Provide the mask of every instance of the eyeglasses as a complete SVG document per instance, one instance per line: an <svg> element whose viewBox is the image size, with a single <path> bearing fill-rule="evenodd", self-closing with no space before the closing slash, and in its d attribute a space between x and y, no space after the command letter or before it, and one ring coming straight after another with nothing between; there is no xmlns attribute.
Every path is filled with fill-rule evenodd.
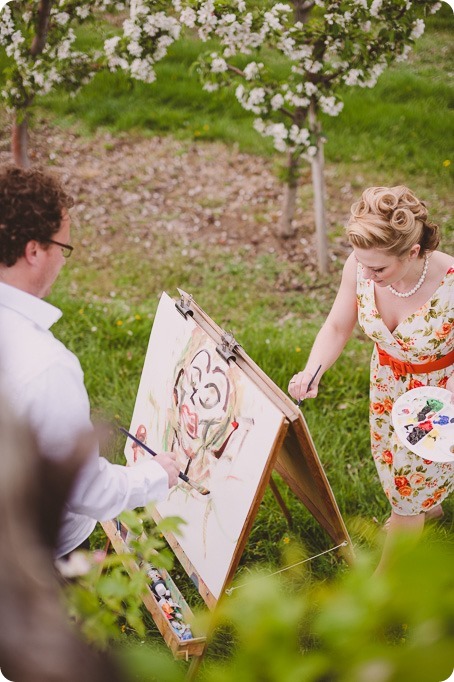
<svg viewBox="0 0 454 682"><path fill-rule="evenodd" d="M48 240L44 240L44 243L49 243L57 245L61 247L63 257L68 259L71 255L71 254L74 249L74 247L68 244L61 243L55 240L51 239L46 239Z"/></svg>

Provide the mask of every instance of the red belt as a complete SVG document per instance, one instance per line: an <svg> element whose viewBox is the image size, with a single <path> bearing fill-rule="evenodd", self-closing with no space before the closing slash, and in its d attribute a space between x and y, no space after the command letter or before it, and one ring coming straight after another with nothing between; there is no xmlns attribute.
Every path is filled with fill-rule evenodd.
<svg viewBox="0 0 454 682"><path fill-rule="evenodd" d="M402 361L395 358L390 355L376 344L379 360L379 364L383 366L390 366L394 373L398 376L403 376L407 374L423 374L442 369L447 367L454 363L454 350L450 351L447 355L441 357L436 360L425 363L418 364Z"/></svg>

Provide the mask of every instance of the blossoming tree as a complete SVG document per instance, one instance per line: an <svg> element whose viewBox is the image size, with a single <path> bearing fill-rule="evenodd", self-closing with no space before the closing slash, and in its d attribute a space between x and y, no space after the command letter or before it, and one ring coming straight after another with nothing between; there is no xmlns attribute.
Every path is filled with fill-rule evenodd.
<svg viewBox="0 0 454 682"><path fill-rule="evenodd" d="M181 28L179 21L168 12L172 9L172 3L168 0L130 0L130 17L123 22L123 32L121 36L116 36L104 42L104 49L107 56L107 63L112 72L119 69L124 71L132 78L150 83L156 80L154 64L166 55L168 47L179 37Z"/></svg>
<svg viewBox="0 0 454 682"><path fill-rule="evenodd" d="M93 12L97 4L91 0L63 0L59 2L52 0L17 0L6 5L0 15L0 43L5 49L9 62L3 71L3 87L0 94L7 108L13 114L12 135L12 151L14 160L18 165L29 166L28 153L28 124L30 109L37 95L46 94L56 85L62 85L71 90L77 89L93 75L94 56L75 50L73 44L75 40L74 25L87 19Z"/></svg>
<svg viewBox="0 0 454 682"><path fill-rule="evenodd" d="M233 88L240 104L255 114L254 127L261 135L272 138L276 150L287 153L286 188L279 232L283 236L291 236L296 197L298 172L303 159L312 163L319 269L324 273L328 266L324 209L323 158L323 134L320 127L320 112L337 117L343 106L341 95L347 86L371 88L388 65L395 61L405 60L414 42L424 31L423 14L437 11L441 3L429 0L293 0L292 5L264 1L261 6L246 0L174 0L174 4L179 11L181 23L198 32L200 39L217 38L221 48L200 58L198 66L204 89L211 92L223 87ZM273 69L260 51L265 47L273 48L287 65L287 69ZM240 55L243 62L235 60Z"/></svg>
<svg viewBox="0 0 454 682"><path fill-rule="evenodd" d="M31 108L37 96L47 94L56 86L63 88L73 94L83 85L87 83L100 68L108 68L114 70L119 67L129 72L131 76L150 82L154 79L153 63L165 55L167 47L179 34L179 23L173 19L169 19L158 9L164 4L159 0L149 0L148 9L157 13L151 15L141 24L144 14L141 10L141 3L134 0L125 3L113 0L15 0L5 6L0 15L0 45L4 46L10 61L3 71L3 87L0 92L0 96L13 116L12 133L12 151L15 164L29 166L28 151L28 122ZM124 37L115 37L106 41L105 52L88 47L85 52L75 49L74 43L76 39L74 27L81 22L102 17L103 12L123 9L130 7L131 16L123 24ZM140 42L147 40L147 56L140 58Z"/></svg>

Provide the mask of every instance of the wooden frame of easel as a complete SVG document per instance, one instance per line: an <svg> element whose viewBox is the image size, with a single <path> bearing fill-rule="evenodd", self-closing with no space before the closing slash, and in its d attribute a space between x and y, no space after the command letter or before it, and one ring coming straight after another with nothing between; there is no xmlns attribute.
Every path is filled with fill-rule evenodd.
<svg viewBox="0 0 454 682"><path fill-rule="evenodd" d="M191 296L180 290L180 302L175 304L182 315L191 317L210 339L215 342L220 353L228 362L234 362L255 384L282 413L282 421L256 490L253 501L240 535L218 599L214 596L171 532L164 533L165 538L187 574L194 582L200 595L210 610L214 610L233 579L259 507L268 484L290 525L291 516L271 475L274 469L337 545L343 545L339 551L349 563L353 558L351 541L301 411L246 354L231 335L224 332L193 300ZM183 642L173 630L149 588L143 601L167 644L177 658L192 659L188 678L192 679L205 652L210 633ZM131 573L142 569L127 556L129 549L115 522L110 521L102 524L108 538L116 552L126 555L124 568ZM192 612L168 572L160 571L170 590L172 598L180 607L184 617L191 623ZM156 509L152 516L157 524L162 518Z"/></svg>

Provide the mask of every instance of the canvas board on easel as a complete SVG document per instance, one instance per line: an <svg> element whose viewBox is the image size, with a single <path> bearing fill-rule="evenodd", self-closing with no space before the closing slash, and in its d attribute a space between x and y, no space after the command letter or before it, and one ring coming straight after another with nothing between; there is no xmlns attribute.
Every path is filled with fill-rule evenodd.
<svg viewBox="0 0 454 682"><path fill-rule="evenodd" d="M211 492L204 496L183 481L169 491L168 498L156 506L155 520L168 516L179 516L185 521L181 536L170 538L172 548L193 580L208 605L213 606L219 598L238 561L238 547L253 508L257 503L257 492L270 474L277 447L285 432L285 416L242 370L233 362L229 362L218 353L215 341L189 316L185 317L178 312L174 302L165 292L161 298L151 334L129 431L155 451L172 451L176 453L180 469L193 480L207 488ZM130 465L149 455L137 444L129 439L125 447L125 456Z"/></svg>

